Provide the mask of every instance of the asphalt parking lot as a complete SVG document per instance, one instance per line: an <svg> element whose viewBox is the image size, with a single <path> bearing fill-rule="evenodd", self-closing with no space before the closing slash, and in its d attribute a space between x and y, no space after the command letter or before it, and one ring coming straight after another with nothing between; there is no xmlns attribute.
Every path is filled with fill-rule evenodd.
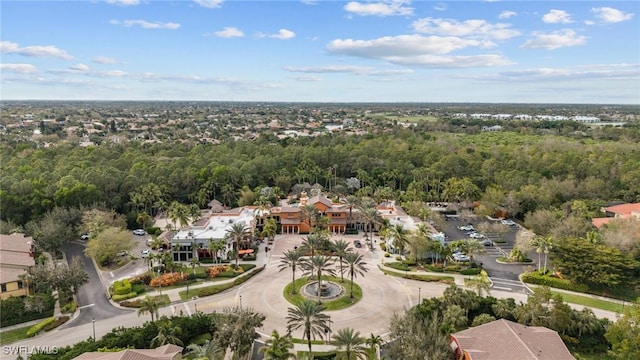
<svg viewBox="0 0 640 360"><path fill-rule="evenodd" d="M500 237L507 243L496 243L492 246L485 246L485 252L474 256L474 262L482 265L494 283L494 288L508 291L521 292L525 292L526 289L519 280L518 275L526 271L528 267L536 265L521 265L501 264L496 261L499 257L508 255L515 245L517 231L521 229L519 225L509 227L509 231ZM458 229L459 226L468 225L472 225L477 230L479 225L484 222L496 222L500 220L490 220L486 218L477 217L467 218L461 218L454 216L447 216L445 228L440 230L447 236L447 243L457 240L469 239L469 233ZM492 240L497 240L497 237L487 237Z"/></svg>

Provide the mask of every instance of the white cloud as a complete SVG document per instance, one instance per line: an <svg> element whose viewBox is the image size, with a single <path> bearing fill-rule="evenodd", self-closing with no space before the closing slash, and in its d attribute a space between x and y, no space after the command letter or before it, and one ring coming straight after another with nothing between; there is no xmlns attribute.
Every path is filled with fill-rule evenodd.
<svg viewBox="0 0 640 360"><path fill-rule="evenodd" d="M76 71L82 72L86 72L90 70L90 69L87 65L80 63L81 64L74 65L69 67L69 69Z"/></svg>
<svg viewBox="0 0 640 360"><path fill-rule="evenodd" d="M447 37L415 35L402 35L383 37L371 40L335 39L327 45L327 50L332 53L372 59L384 60L394 64L439 67L493 66L510 64L511 62L499 55L449 56L441 56L454 51L472 47L478 47L483 48L492 46L492 42L454 37Z"/></svg>
<svg viewBox="0 0 640 360"><path fill-rule="evenodd" d="M0 64L0 70L8 72L27 74L34 73L38 72L37 68L33 65L29 64L25 64L21 63L22 64L14 63L4 63Z"/></svg>
<svg viewBox="0 0 640 360"><path fill-rule="evenodd" d="M505 10L506 11L502 11L498 16L499 19L506 19L510 18L514 16L517 16L517 13L513 11Z"/></svg>
<svg viewBox="0 0 640 360"><path fill-rule="evenodd" d="M281 29L277 32L279 33L271 34L258 33L258 37L262 37L262 38L266 37L271 38L283 40L287 40L295 37L295 33L289 30L285 29Z"/></svg>
<svg viewBox="0 0 640 360"><path fill-rule="evenodd" d="M369 2L365 3L353 1L348 3L344 6L345 11L362 16L390 16L397 15L408 16L413 14L413 8L405 6L411 2L407 0L391 0L389 1Z"/></svg>
<svg viewBox="0 0 640 360"><path fill-rule="evenodd" d="M107 3L112 4L123 6L129 6L136 5L140 4L140 0L106 0Z"/></svg>
<svg viewBox="0 0 640 360"><path fill-rule="evenodd" d="M552 9L546 14L542 17L543 22L548 23L561 23L563 24L572 23L571 17L570 14L563 10Z"/></svg>
<svg viewBox="0 0 640 360"><path fill-rule="evenodd" d="M125 27L129 27L138 26L144 29L164 29L175 30L181 27L180 23L166 22L167 23L159 22L151 22L144 20L125 20L121 21L117 20L110 20L110 24L115 25L120 25Z"/></svg>
<svg viewBox="0 0 640 360"><path fill-rule="evenodd" d="M632 13L625 13L617 9L608 7L602 7L598 8L592 8L591 10L597 18L606 23L615 23L629 20L635 15Z"/></svg>
<svg viewBox="0 0 640 360"><path fill-rule="evenodd" d="M434 10L439 11L444 11L448 8L446 3L438 3L433 6L433 8Z"/></svg>
<svg viewBox="0 0 640 360"><path fill-rule="evenodd" d="M0 53L12 54L16 54L24 56L43 57L52 57L61 59L66 60L72 60L74 56L72 56L65 51L51 45L45 46L34 46L20 47L19 44L8 41L2 41L0 44Z"/></svg>
<svg viewBox="0 0 640 360"><path fill-rule="evenodd" d="M509 82L516 81L546 81L588 79L619 79L626 80L632 78L636 78L640 76L640 65L636 64L609 64L601 65L595 64L569 68L545 68L525 69L516 71L502 72L497 74L480 77L484 80L505 81Z"/></svg>
<svg viewBox="0 0 640 360"><path fill-rule="evenodd" d="M422 33L446 36L458 36L474 38L504 40L521 35L519 31L511 29L511 24L503 23L492 24L483 19L476 19L466 20L461 22L454 19L425 18L414 21L412 25L415 32Z"/></svg>
<svg viewBox="0 0 640 360"><path fill-rule="evenodd" d="M108 57L102 56L97 56L92 59L93 62L101 64L117 64L118 62L116 59Z"/></svg>
<svg viewBox="0 0 640 360"><path fill-rule="evenodd" d="M213 33L214 36L224 38L243 37L244 33L240 30L234 27L225 27L223 30L217 31Z"/></svg>
<svg viewBox="0 0 640 360"><path fill-rule="evenodd" d="M403 75L412 73L415 71L408 69L402 69L380 70L373 67L346 65L326 65L328 66L305 67L286 67L283 69L290 72L309 73L350 73L358 75L386 76L393 75Z"/></svg>
<svg viewBox="0 0 640 360"><path fill-rule="evenodd" d="M194 0L194 2L203 7L210 8L218 8L222 6L223 0Z"/></svg>
<svg viewBox="0 0 640 360"><path fill-rule="evenodd" d="M318 4L318 0L300 0L301 3L308 5L316 5Z"/></svg>
<svg viewBox="0 0 640 360"><path fill-rule="evenodd" d="M294 77L294 79L298 81L309 82L315 82L322 81L322 78L318 76L314 75L304 75L306 76L302 76Z"/></svg>
<svg viewBox="0 0 640 360"><path fill-rule="evenodd" d="M543 32L532 32L533 39L528 40L520 47L524 48L541 49L553 50L565 47L584 45L587 38L584 36L578 36L574 30L568 29L563 29L561 30L547 33Z"/></svg>

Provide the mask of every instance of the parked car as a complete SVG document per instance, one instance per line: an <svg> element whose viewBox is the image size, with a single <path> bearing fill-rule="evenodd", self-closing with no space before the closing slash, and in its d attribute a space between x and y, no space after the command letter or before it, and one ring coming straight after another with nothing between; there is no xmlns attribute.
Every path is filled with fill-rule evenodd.
<svg viewBox="0 0 640 360"><path fill-rule="evenodd" d="M518 225L512 220L508 219L502 219L501 222L504 225L510 226L514 226Z"/></svg>
<svg viewBox="0 0 640 360"><path fill-rule="evenodd" d="M354 240L354 246L357 248L361 248L362 246L362 244L360 240Z"/></svg>
<svg viewBox="0 0 640 360"><path fill-rule="evenodd" d="M489 239L484 239L481 243L485 246L493 246L493 241Z"/></svg>
<svg viewBox="0 0 640 360"><path fill-rule="evenodd" d="M452 255L453 260L459 262L468 262L470 261L470 257L465 254L461 253L457 253Z"/></svg>
<svg viewBox="0 0 640 360"><path fill-rule="evenodd" d="M89 234L82 234L80 237L81 240L89 240L90 237Z"/></svg>
<svg viewBox="0 0 640 360"><path fill-rule="evenodd" d="M469 237L475 239L483 239L485 236L482 234L477 232L473 232L469 234Z"/></svg>
<svg viewBox="0 0 640 360"><path fill-rule="evenodd" d="M463 226L458 226L458 229L462 231L474 231L474 229L473 225L461 225Z"/></svg>
<svg viewBox="0 0 640 360"><path fill-rule="evenodd" d="M144 257L148 257L150 255L150 251L149 249L145 249L141 251L141 255L144 259Z"/></svg>
<svg viewBox="0 0 640 360"><path fill-rule="evenodd" d="M145 230L141 229L137 229L133 231L133 234L140 236L142 236L146 234Z"/></svg>

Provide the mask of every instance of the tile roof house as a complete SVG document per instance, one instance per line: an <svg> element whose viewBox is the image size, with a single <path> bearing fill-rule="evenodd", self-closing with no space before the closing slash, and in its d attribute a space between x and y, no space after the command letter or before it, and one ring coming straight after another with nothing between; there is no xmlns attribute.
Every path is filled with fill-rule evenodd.
<svg viewBox="0 0 640 360"><path fill-rule="evenodd" d="M592 223L597 229L604 225L616 219L626 219L634 217L640 219L640 203L625 203L602 208L602 210L606 216L602 218L593 218Z"/></svg>
<svg viewBox="0 0 640 360"><path fill-rule="evenodd" d="M11 296L23 296L27 295L27 289L21 278L22 275L26 275L31 267L35 266L34 254L33 256L34 243L32 238L19 233L8 235L0 234L0 298L5 299Z"/></svg>
<svg viewBox="0 0 640 360"><path fill-rule="evenodd" d="M508 320L501 319L454 333L450 335L450 346L456 354L456 359L470 360L575 360L575 358L569 351L557 332L544 327L522 325Z"/></svg>
<svg viewBox="0 0 640 360"><path fill-rule="evenodd" d="M88 352L74 358L74 360L182 360L182 349L184 348L171 344L167 344L154 349L127 349L116 352Z"/></svg>

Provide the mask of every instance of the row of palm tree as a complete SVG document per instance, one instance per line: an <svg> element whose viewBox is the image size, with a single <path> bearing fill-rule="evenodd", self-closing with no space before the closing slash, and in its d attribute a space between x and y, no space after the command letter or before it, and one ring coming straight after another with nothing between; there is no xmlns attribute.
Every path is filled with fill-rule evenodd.
<svg viewBox="0 0 640 360"><path fill-rule="evenodd" d="M279 267L281 271L291 268L292 272L292 294L296 294L295 285L295 275L298 268L303 271L302 276L309 276L309 280L317 280L319 284L318 288L318 303L320 303L320 287L323 275L336 275L334 267L335 261L333 257L322 255L315 255L313 251L313 244L315 236L309 235L303 246L286 251L281 258ZM364 261L364 256L354 251L345 240L339 239L333 243L333 248L338 259L341 282L344 282L344 272L350 277L350 297L353 298L353 288L354 278L358 276L363 276L368 270ZM311 246L311 257L304 256L309 246Z"/></svg>

